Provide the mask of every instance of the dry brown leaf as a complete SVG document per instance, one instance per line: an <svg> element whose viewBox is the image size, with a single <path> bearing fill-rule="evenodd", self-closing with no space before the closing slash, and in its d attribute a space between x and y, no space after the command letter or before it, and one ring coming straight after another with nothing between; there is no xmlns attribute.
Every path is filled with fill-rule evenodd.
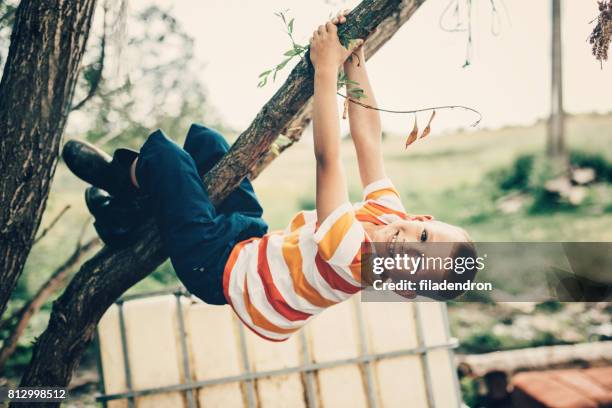
<svg viewBox="0 0 612 408"><path fill-rule="evenodd" d="M343 113L342 115L342 119L345 120L347 119L349 104L349 99L347 98L345 98L344 105Z"/></svg>
<svg viewBox="0 0 612 408"><path fill-rule="evenodd" d="M434 119L436 115L436 111L434 109L427 125L422 134L420 137L420 139L424 138L430 134L431 130L431 124Z"/></svg>
<svg viewBox="0 0 612 408"><path fill-rule="evenodd" d="M416 116L415 115L415 120L413 129L406 141L405 148L406 148L416 141L418 136L419 131L418 124Z"/></svg>

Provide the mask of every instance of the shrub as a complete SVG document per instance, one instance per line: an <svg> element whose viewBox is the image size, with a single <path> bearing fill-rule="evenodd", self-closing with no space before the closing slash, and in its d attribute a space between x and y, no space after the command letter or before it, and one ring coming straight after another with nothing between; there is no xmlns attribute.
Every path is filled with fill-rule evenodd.
<svg viewBox="0 0 612 408"><path fill-rule="evenodd" d="M535 309L538 311L545 313L550 314L556 313L560 311L564 308L564 304L558 301L554 300L547 300L536 305Z"/></svg>
<svg viewBox="0 0 612 408"><path fill-rule="evenodd" d="M528 188L529 179L532 172L535 159L535 154L522 154L515 159L510 168L506 169L501 169L494 173L493 176L496 180L499 188L504 191L515 190L523 190Z"/></svg>
<svg viewBox="0 0 612 408"><path fill-rule="evenodd" d="M570 151L569 159L572 166L584 168L591 168L595 171L596 181L612 183L612 162L608 161L601 153L596 153L579 150Z"/></svg>
<svg viewBox="0 0 612 408"><path fill-rule="evenodd" d="M460 344L459 348L461 352L469 354L477 354L498 351L502 348L503 344L502 340L497 336L490 332L478 332L471 335Z"/></svg>
<svg viewBox="0 0 612 408"><path fill-rule="evenodd" d="M527 189L531 194L533 201L529 210L533 213L545 212L558 209L561 203L559 195L546 189L545 184L556 176L551 161L543 157L539 157L533 161L532 170L529 176L528 187Z"/></svg>
<svg viewBox="0 0 612 408"><path fill-rule="evenodd" d="M546 183L559 176L559 168L555 174L555 167L550 159L540 154L527 153L519 155L509 167L496 169L488 174L485 181L489 180L493 185L492 197L495 199L505 195L510 191L518 191L528 193L533 199L529 211L533 213L545 212L554 210L575 208L566 200L560 197L557 193L548 191L545 187ZM612 163L602 153L589 152L581 150L574 150L569 153L569 164L575 168L592 168L595 173L595 181L612 183ZM605 211L611 211L606 206Z"/></svg>

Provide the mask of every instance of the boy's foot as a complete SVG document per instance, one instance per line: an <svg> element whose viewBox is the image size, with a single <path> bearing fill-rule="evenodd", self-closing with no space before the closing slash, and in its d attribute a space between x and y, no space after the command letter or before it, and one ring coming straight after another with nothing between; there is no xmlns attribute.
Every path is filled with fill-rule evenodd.
<svg viewBox="0 0 612 408"><path fill-rule="evenodd" d="M70 140L63 146L62 156L67 166L76 176L90 184L106 191L115 197L123 199L134 198L138 196L138 189L133 185L130 174L130 167L134 161L138 157L138 153L129 149L119 149L115 151L112 158L102 150L91 144L83 141L74 140Z"/></svg>
<svg viewBox="0 0 612 408"><path fill-rule="evenodd" d="M117 248L122 248L134 242L138 236L138 232L139 228L146 220L148 212L143 209L139 200L122 200L111 196L106 192L96 187L89 187L85 193L85 200L89 211L95 218L94 226L100 238L106 245Z"/></svg>

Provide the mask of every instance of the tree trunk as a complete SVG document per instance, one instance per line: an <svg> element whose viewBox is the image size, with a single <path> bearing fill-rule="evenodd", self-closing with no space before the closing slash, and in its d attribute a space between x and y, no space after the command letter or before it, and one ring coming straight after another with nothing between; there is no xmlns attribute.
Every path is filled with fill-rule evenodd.
<svg viewBox="0 0 612 408"><path fill-rule="evenodd" d="M119 251L104 248L90 260L83 265L62 295L54 304L48 327L35 344L32 359L21 382L21 386L66 386L84 350L94 336L96 325L103 314L122 293L149 274L167 258L162 248L154 221L149 221L142 229L142 239L130 247ZM241 134L228 153L204 178L211 200L215 203L221 202L263 157L279 134L284 133L313 93L313 77L307 61L301 61L293 70L278 92L268 101L245 132ZM352 38L365 38L377 27L394 26L394 30L382 30L388 33L388 37L380 40L380 47L417 9L425 0L364 0L347 16L348 23L340 27L339 31L348 33Z"/></svg>
<svg viewBox="0 0 612 408"><path fill-rule="evenodd" d="M2 315L29 253L45 207L51 181L56 167L61 139L93 16L96 0L21 0L16 13L9 52L0 85L0 198L0 315Z"/></svg>
<svg viewBox="0 0 612 408"><path fill-rule="evenodd" d="M562 36L562 27L561 0L551 0L552 4L551 66L551 111L549 121L547 143L547 155L554 160L562 161L565 152L564 139L564 110L563 103Z"/></svg>

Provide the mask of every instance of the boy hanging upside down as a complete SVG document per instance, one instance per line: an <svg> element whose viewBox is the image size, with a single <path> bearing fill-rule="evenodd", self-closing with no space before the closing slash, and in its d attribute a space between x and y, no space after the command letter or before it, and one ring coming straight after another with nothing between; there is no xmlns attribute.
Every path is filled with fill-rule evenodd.
<svg viewBox="0 0 612 408"><path fill-rule="evenodd" d="M361 40L356 50L347 50L339 43L336 26L346 21L343 13L314 31L311 41L310 57L315 70L313 123L316 166L316 210L297 213L284 231L267 232L267 225L261 218L263 213L249 180L245 179L235 191L216 208L211 204L201 178L230 148L223 137L213 130L200 125L192 125L182 149L158 130L149 136L139 153L125 149L117 149L112 158L89 144L71 140L65 145L63 155L66 163L76 175L93 185L86 192L87 206L96 219L95 228L107 245L124 247L136 238L138 228L151 213L159 225L159 231L178 277L190 292L210 304L230 304L243 323L261 337L274 341L285 340L320 312L360 291L370 281L361 275L362 243L378 242L377 255L394 256L411 248L411 243L434 242L450 242L448 256L474 256L474 250L465 231L425 215L410 216L406 213L397 191L385 174L381 145L381 124L378 112L351 103L349 107L350 128L357 155L361 180L364 187L364 201L353 205L348 200L347 183L340 155L340 133L336 94L338 70L343 66L347 76L365 91L364 104L376 106L373 91L368 79ZM438 280L448 275L449 271L419 271L421 277ZM385 279L398 279L401 275L388 271ZM414 297L418 293L402 291L401 296ZM474 270L463 275L473 276Z"/></svg>

